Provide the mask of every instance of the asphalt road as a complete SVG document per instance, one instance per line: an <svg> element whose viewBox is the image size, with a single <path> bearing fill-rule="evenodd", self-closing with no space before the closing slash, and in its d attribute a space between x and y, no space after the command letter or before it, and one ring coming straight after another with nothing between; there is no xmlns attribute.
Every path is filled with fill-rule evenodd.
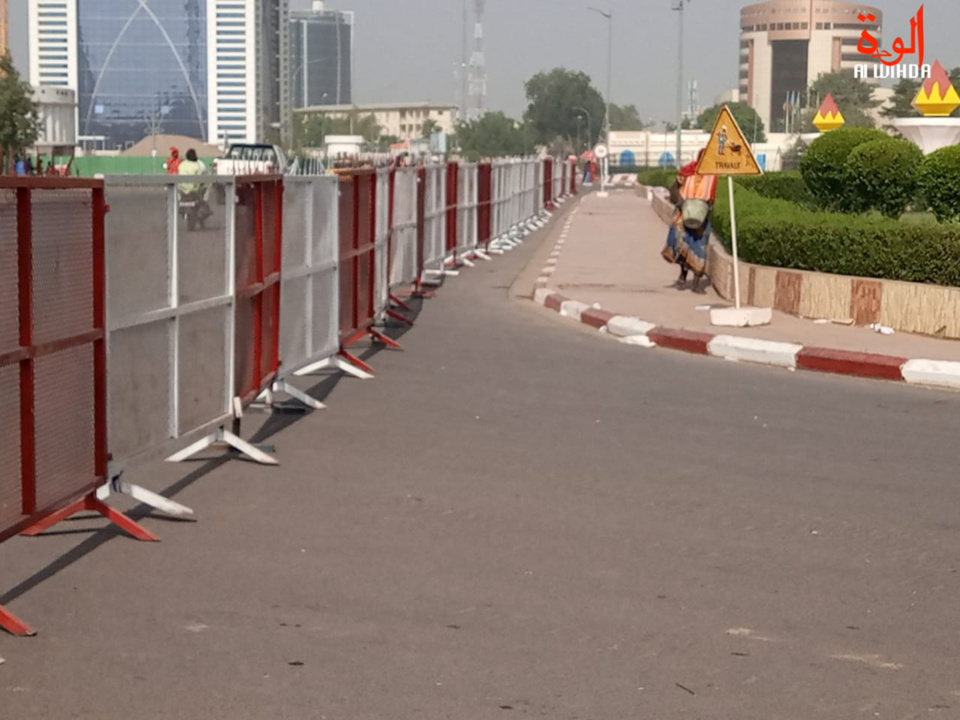
<svg viewBox="0 0 960 720"><path fill-rule="evenodd" d="M359 720L421 718L483 719L525 716L577 720L671 719L952 718L960 715L957 645L960 622L960 539L957 424L960 396L890 384L768 369L620 345L513 298L509 287L538 249L531 243L449 282L402 340L406 351L375 354L376 380L322 383L329 409L306 417L278 416L262 428L284 465L270 470L239 462L147 467L128 478L170 493L199 511L197 524L144 520L164 541L150 546L117 536L98 520L65 524L63 534L0 545L0 600L42 630L35 639L0 638L0 718Z"/></svg>

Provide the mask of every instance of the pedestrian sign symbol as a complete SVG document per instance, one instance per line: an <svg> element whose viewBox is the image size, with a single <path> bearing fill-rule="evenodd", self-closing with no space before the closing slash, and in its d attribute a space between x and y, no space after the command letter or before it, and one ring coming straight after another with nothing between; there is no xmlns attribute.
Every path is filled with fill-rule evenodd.
<svg viewBox="0 0 960 720"><path fill-rule="evenodd" d="M696 169L697 174L725 176L736 175L762 175L763 171L757 161L749 144L729 108L725 104L719 114L707 145Z"/></svg>

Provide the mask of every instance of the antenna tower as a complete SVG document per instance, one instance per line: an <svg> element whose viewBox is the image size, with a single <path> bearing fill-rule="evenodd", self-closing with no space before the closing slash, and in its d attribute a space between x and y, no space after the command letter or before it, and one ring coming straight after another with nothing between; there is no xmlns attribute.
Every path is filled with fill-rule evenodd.
<svg viewBox="0 0 960 720"><path fill-rule="evenodd" d="M486 0L474 0L475 27L474 32L474 50L470 59L469 76L469 91L470 95L468 117L472 119L477 119L483 115L487 90L487 79L484 46L483 19L485 11Z"/></svg>

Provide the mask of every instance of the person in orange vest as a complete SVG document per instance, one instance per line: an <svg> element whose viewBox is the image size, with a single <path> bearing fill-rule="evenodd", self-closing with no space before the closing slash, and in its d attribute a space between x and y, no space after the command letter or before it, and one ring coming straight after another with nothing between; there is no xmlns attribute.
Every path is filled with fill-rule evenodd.
<svg viewBox="0 0 960 720"><path fill-rule="evenodd" d="M680 168L675 185L671 188L671 199L676 207L673 221L668 232L666 244L661 253L666 262L680 266L680 275L674 286L680 289L687 289L690 271L694 274L692 289L701 294L706 292L707 251L710 234L710 220L716 196L717 177L712 175L698 175L695 170L704 151L700 150L696 160Z"/></svg>
<svg viewBox="0 0 960 720"><path fill-rule="evenodd" d="M179 174L179 167L181 163L181 159L179 155L179 151L177 147L170 147L170 156L167 160L164 166L166 170L167 174L175 175Z"/></svg>

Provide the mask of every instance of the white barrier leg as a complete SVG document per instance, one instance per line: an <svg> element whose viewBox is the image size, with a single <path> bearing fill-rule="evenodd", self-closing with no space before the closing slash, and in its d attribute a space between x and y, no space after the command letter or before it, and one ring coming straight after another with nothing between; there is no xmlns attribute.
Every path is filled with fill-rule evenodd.
<svg viewBox="0 0 960 720"><path fill-rule="evenodd" d="M282 380L273 383L270 388L264 391L258 399L263 399L264 406L271 409L275 404L274 393L282 393L300 402L309 408L316 410L326 409L325 405L308 394L292 385L288 381Z"/></svg>
<svg viewBox="0 0 960 720"><path fill-rule="evenodd" d="M268 465L279 465L278 461L250 443L224 428L220 428L213 433L189 446L183 450L167 458L167 462L175 463L184 461L190 458L217 443L223 443L238 452L261 464Z"/></svg>
<svg viewBox="0 0 960 720"><path fill-rule="evenodd" d="M296 372L295 375L300 376L304 376L314 374L321 370L328 369L338 370L359 379L365 380L372 379L374 376L354 366L348 362L338 357L334 357L319 361Z"/></svg>
<svg viewBox="0 0 960 720"><path fill-rule="evenodd" d="M491 261L491 257L487 253L487 251L478 249L474 251L475 257L485 261Z"/></svg>
<svg viewBox="0 0 960 720"><path fill-rule="evenodd" d="M120 475L97 489L96 495L99 500L104 501L116 494L129 496L140 503L147 505L168 515L178 517L186 517L193 516L194 512L191 508L171 500L140 486L120 481Z"/></svg>

